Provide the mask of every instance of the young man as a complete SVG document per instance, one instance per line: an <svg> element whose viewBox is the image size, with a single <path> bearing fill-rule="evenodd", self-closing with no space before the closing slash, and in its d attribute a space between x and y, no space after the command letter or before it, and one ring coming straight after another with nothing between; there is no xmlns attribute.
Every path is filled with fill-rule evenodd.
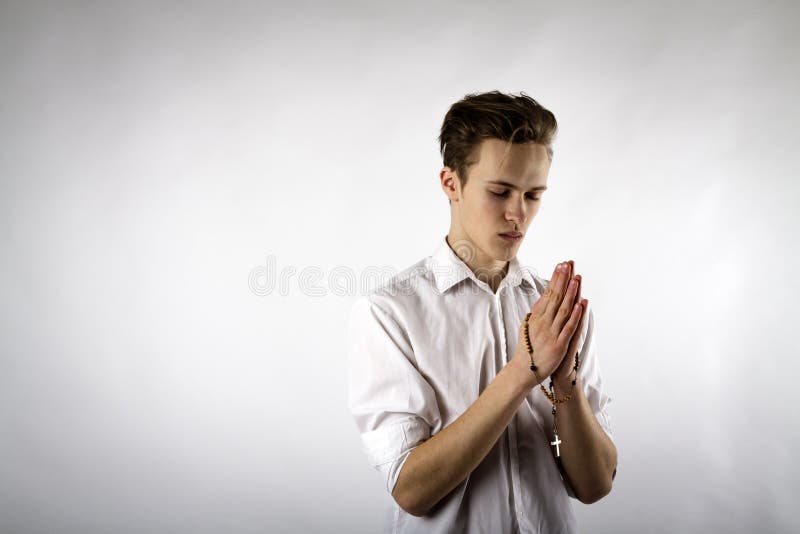
<svg viewBox="0 0 800 534"><path fill-rule="evenodd" d="M553 114L524 93L517 96L495 92L469 95L452 106L445 117L439 141L444 162L440 175L441 187L450 201L451 229L433 253L392 278L387 284L355 300L349 320L348 406L355 419L369 463L382 473L393 501L384 530L394 533L573 533L577 528L569 496L591 504L609 493L618 461L607 412L610 399L604 389L598 362L593 312L580 294L581 278L570 261L559 264L548 281L522 267L515 254L539 208L546 188L557 124Z"/></svg>

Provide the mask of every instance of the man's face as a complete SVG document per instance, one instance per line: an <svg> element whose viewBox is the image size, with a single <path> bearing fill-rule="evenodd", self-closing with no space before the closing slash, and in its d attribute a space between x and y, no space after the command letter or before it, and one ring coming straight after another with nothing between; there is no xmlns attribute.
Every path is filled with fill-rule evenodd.
<svg viewBox="0 0 800 534"><path fill-rule="evenodd" d="M442 171L443 186L452 203L451 240L466 240L476 249L472 252L476 266L491 269L514 258L531 222L538 212L549 172L550 162L545 146L538 143L512 144L496 139L484 139L477 148L478 162L469 168L469 179L463 190L458 180L454 180L455 191L446 186L447 167ZM522 238L514 241L503 239L499 234L514 231L522 233Z"/></svg>

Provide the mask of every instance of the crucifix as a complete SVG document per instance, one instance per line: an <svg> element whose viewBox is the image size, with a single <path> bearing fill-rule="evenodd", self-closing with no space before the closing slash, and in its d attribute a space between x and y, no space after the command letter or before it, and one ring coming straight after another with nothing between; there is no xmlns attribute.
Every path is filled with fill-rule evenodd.
<svg viewBox="0 0 800 534"><path fill-rule="evenodd" d="M555 436L555 440L550 443L552 445L556 447L556 457L560 457L560 449L558 445L562 443L558 436L556 432Z"/></svg>

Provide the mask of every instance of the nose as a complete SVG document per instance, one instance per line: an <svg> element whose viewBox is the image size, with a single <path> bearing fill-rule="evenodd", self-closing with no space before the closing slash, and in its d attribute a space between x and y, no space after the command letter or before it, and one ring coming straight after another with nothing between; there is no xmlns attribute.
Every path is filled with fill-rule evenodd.
<svg viewBox="0 0 800 534"><path fill-rule="evenodd" d="M510 200L506 211L506 217L507 221L516 223L518 229L522 227L526 220L525 201L522 199L518 201L514 200Z"/></svg>

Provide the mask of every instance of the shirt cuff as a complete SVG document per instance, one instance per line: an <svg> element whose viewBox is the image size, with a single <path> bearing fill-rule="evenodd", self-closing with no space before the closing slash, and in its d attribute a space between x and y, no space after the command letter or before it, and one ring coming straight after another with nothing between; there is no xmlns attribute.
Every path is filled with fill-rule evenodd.
<svg viewBox="0 0 800 534"><path fill-rule="evenodd" d="M387 489L391 495L396 483L401 468L411 450L430 437L430 427L422 418L416 417L409 418L383 425L376 429L361 434L362 447L371 466L383 473L386 478Z"/></svg>

